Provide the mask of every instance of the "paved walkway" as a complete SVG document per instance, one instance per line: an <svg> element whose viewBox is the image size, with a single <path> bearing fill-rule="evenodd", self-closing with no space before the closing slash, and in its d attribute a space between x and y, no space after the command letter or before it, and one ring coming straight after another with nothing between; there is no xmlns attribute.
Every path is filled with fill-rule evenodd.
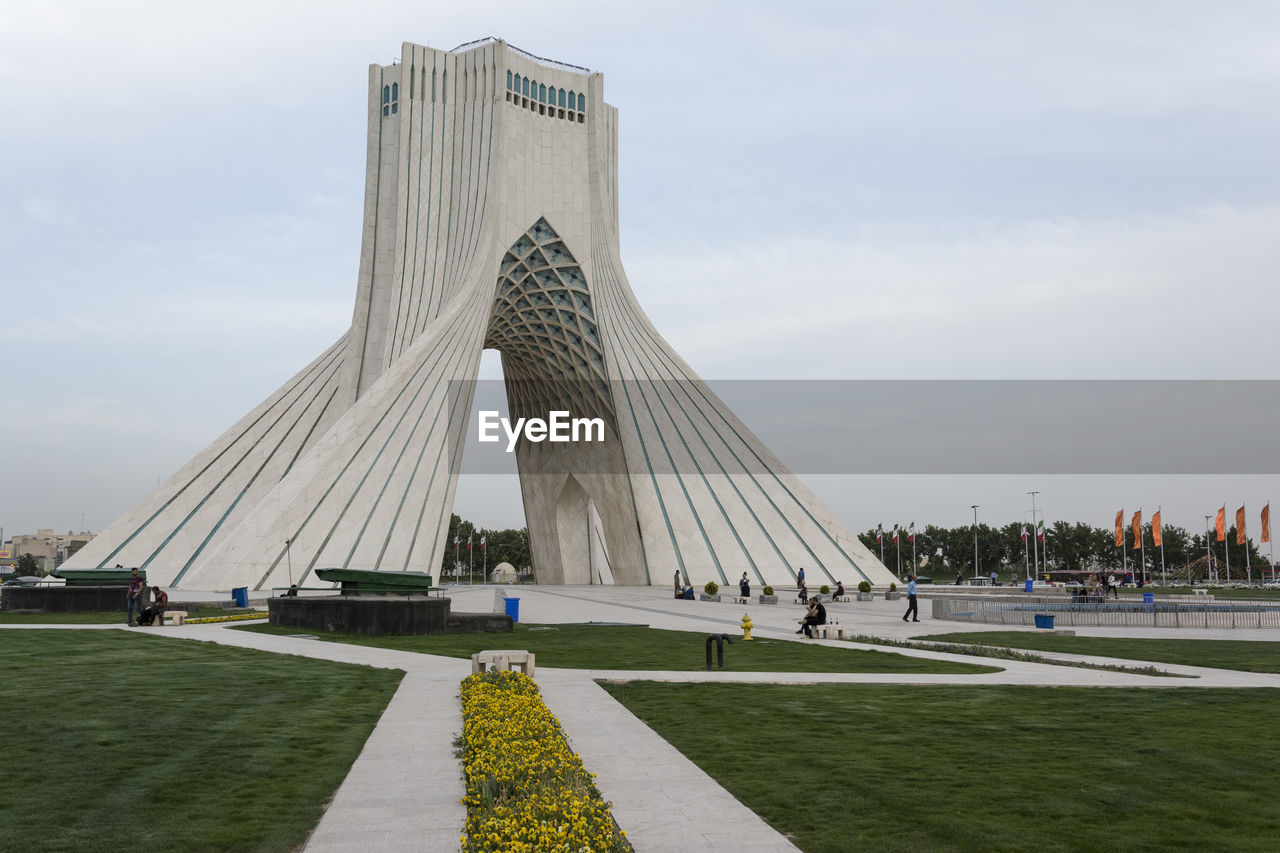
<svg viewBox="0 0 1280 853"><path fill-rule="evenodd" d="M1201 687L1280 687L1280 676L1152 663L1158 669L1191 677L1173 678L997 659L988 661L920 649L893 649L903 655L989 663L1002 668L999 672L971 675L864 673L733 673L690 670L644 673L538 667L536 678L545 700L596 781L638 853L681 851L794 851L794 846L608 695L595 679L801 683L1014 684L1172 688ZM456 850L465 817L460 767L451 744L461 726L457 695L459 682L470 670L469 661L307 639L233 631L223 624L164 627L164 635L406 671L406 677L305 847L311 853L376 850ZM506 590L519 597L522 623L600 622L642 623L658 628L739 635L742 615L750 613L756 637L818 643L846 648L879 648L835 640L805 641L794 634L801 607L677 601L663 588L591 587L519 587ZM922 622L902 623L905 602L857 602L829 605L829 618L858 633L901 639L958 631L1017 630L1014 626L961 625L931 620L927 600L921 600ZM1244 630L1080 628L1078 635L1280 641L1280 629ZM458 612L488 611L495 606L495 587L452 589L453 609ZM702 665L704 648L690 648L690 668ZM1141 667L1142 662L1088 658L1101 662ZM1042 653L1046 657L1084 659L1079 656Z"/></svg>

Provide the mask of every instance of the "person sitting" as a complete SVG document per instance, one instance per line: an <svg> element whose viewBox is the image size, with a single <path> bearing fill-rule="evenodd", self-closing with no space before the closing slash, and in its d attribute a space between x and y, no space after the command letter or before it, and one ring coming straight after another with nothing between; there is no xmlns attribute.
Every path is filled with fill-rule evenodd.
<svg viewBox="0 0 1280 853"><path fill-rule="evenodd" d="M801 581L798 590L797 598L802 602L806 602L808 598L807 588L804 586L803 581Z"/></svg>
<svg viewBox="0 0 1280 853"><path fill-rule="evenodd" d="M162 617L168 603L168 595L159 587L155 585L152 589L153 603L145 608L139 622L146 625L163 624Z"/></svg>
<svg viewBox="0 0 1280 853"><path fill-rule="evenodd" d="M846 589L842 582L838 581L833 596L833 600L837 600L846 596Z"/></svg>
<svg viewBox="0 0 1280 853"><path fill-rule="evenodd" d="M955 579L954 585L962 585L963 581L963 577L962 572L958 571L956 577L956 581Z"/></svg>
<svg viewBox="0 0 1280 853"><path fill-rule="evenodd" d="M809 599L807 611L800 630L795 633L802 633L809 638L813 638L812 627L815 625L821 625L826 624L826 611L816 595Z"/></svg>

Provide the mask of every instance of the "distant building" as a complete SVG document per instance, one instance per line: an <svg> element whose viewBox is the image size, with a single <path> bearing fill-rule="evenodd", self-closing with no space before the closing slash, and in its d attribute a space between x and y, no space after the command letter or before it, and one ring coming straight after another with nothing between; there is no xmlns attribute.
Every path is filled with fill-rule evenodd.
<svg viewBox="0 0 1280 853"><path fill-rule="evenodd" d="M35 534L22 534L16 535L0 549L9 552L11 562L15 563L23 554L29 554L35 558L43 571L51 571L80 550L94 537L94 533L69 531L65 534L59 534L50 529L38 529ZM0 559L0 564L7 562Z"/></svg>

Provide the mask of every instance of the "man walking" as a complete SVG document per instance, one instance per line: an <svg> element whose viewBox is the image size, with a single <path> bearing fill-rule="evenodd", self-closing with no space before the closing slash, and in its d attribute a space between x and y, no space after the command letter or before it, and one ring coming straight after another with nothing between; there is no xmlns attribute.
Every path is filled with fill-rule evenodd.
<svg viewBox="0 0 1280 853"><path fill-rule="evenodd" d="M127 595L127 623L130 627L135 626L135 613L140 615L142 608L142 599L143 581L140 576L137 568L132 568Z"/></svg>
<svg viewBox="0 0 1280 853"><path fill-rule="evenodd" d="M908 617L912 617L910 621L919 622L918 614L917 591L916 577L913 575L908 575L908 600L909 602L906 614L902 617L904 622L909 621Z"/></svg>

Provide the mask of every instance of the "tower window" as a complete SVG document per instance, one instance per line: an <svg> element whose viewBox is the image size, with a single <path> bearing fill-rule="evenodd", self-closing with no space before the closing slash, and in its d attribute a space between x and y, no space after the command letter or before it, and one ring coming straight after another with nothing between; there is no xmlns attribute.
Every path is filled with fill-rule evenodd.
<svg viewBox="0 0 1280 853"><path fill-rule="evenodd" d="M383 116L388 116L390 113L389 103L390 105L390 87L384 84L382 92L382 112Z"/></svg>
<svg viewBox="0 0 1280 853"><path fill-rule="evenodd" d="M391 95L390 112L395 115L398 111L398 83L393 83L391 86Z"/></svg>
<svg viewBox="0 0 1280 853"><path fill-rule="evenodd" d="M585 94L579 92L578 99L578 109L579 113L585 112Z"/></svg>
<svg viewBox="0 0 1280 853"><path fill-rule="evenodd" d="M558 106L561 108L565 107L566 103L566 95L565 91L562 87L558 92Z"/></svg>
<svg viewBox="0 0 1280 853"><path fill-rule="evenodd" d="M539 101L545 104L547 99L546 95L547 93L545 85L539 85Z"/></svg>
<svg viewBox="0 0 1280 853"><path fill-rule="evenodd" d="M529 96L529 79L525 76L522 80L522 94L525 98Z"/></svg>
<svg viewBox="0 0 1280 853"><path fill-rule="evenodd" d="M509 92L513 86L513 77L512 72L508 69L506 72L506 87Z"/></svg>

